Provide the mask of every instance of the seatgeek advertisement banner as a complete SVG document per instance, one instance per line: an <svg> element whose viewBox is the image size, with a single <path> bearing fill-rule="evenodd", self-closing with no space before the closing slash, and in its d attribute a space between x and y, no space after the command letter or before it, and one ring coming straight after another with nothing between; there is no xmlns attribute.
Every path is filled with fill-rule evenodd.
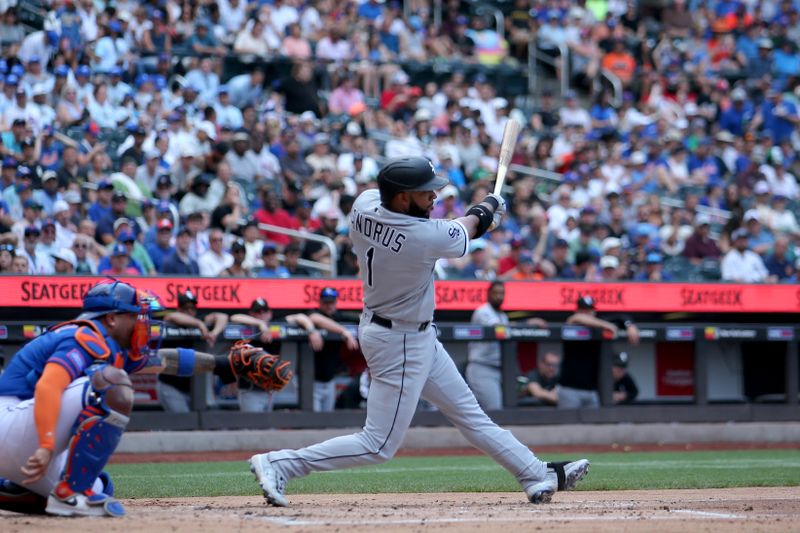
<svg viewBox="0 0 800 533"><path fill-rule="evenodd" d="M580 296L588 295L594 298L598 311L651 312L777 313L792 313L800 310L800 289L797 285L652 283L517 282L507 282L504 309L509 310L546 311L573 311ZM263 297L275 309L306 309L316 307L321 289L333 286L339 293L339 308L353 310L362 308L362 286L358 279L287 279L131 277L122 279L140 289L155 292L167 307L175 307L178 293L190 290L197 296L199 308L228 309L246 309L256 297ZM5 276L0 279L0 307L80 307L83 294L103 277ZM436 308L440 310L471 311L486 301L488 282L474 281L437 281L435 285Z"/></svg>

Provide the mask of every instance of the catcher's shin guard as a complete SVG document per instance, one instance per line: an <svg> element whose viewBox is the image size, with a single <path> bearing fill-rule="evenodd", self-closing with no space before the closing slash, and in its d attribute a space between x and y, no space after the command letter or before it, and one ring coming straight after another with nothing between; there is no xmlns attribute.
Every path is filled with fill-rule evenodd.
<svg viewBox="0 0 800 533"><path fill-rule="evenodd" d="M78 416L68 450L67 462L60 482L49 496L46 511L51 514L70 516L121 516L125 514L123 506L109 494L91 491L94 481L103 475L102 471L116 448L129 421L129 417L121 412L129 413L132 406L132 395L130 391L130 381L124 371L108 366L102 366L89 371L91 385L87 389L84 408Z"/></svg>

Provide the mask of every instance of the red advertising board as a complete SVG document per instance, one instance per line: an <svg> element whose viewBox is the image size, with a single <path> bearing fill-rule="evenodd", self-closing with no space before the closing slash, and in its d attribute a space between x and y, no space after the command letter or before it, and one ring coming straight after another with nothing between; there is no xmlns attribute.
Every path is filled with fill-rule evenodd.
<svg viewBox="0 0 800 533"><path fill-rule="evenodd" d="M507 282L505 308L509 310L558 311L572 311L579 297L587 294L593 297L600 311L658 312L777 313L787 313L800 311L800 289L797 285L653 283L511 282ZM265 297L274 309L299 309L315 307L321 289L330 285L340 291L339 306L343 309L360 309L362 305L362 288L359 280L202 278L139 277L124 279L139 288L152 290L159 295L167 306L175 306L177 293L190 289L197 295L201 308L244 309L257 297ZM83 293L102 277L3 276L0 280L0 307L79 307ZM475 281L441 281L436 283L436 305L438 310L472 310L485 301L488 283Z"/></svg>

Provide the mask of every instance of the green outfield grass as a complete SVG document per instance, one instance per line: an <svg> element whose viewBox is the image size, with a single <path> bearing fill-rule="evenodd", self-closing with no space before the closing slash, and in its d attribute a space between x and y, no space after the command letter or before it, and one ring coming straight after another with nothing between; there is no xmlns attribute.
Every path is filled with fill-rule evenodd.
<svg viewBox="0 0 800 533"><path fill-rule="evenodd" d="M753 486L800 486L800 450L751 450L746 451L656 452L632 453L592 453L584 455L593 463L589 475L579 488L584 490L699 488ZM306 478L292 481L287 488L287 494L330 493L440 492L499 492L520 490L513 477L486 456L461 457L416 457L396 458L382 465L332 472L316 473ZM229 462L112 465L108 468L114 478L118 496L125 498L242 495L256 495L260 493L245 461ZM545 460L559 460L575 458L581 454L566 456L546 455Z"/></svg>

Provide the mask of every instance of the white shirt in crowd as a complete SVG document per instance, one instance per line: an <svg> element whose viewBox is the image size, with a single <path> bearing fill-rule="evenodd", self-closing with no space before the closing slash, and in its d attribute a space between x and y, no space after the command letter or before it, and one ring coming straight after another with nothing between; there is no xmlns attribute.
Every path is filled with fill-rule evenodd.
<svg viewBox="0 0 800 533"><path fill-rule="evenodd" d="M200 255L198 262L199 271L201 276L208 276L212 277L217 276L225 269L229 267L233 264L233 258L231 254L226 252L219 254L210 249Z"/></svg>
<svg viewBox="0 0 800 533"><path fill-rule="evenodd" d="M731 249L724 257L721 264L722 279L726 281L749 282L763 282L769 274L761 257L751 250L746 250L742 253L735 249Z"/></svg>

